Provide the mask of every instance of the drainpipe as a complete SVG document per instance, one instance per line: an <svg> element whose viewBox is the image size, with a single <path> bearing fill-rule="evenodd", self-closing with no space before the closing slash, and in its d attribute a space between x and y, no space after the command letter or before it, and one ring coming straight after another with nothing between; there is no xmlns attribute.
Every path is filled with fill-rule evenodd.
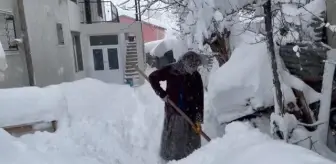
<svg viewBox="0 0 336 164"><path fill-rule="evenodd" d="M24 9L24 5L23 0L16 0L16 2L18 9L18 14L20 22L20 27L23 44L23 49L24 51L26 64L27 68L29 84L30 86L34 86L36 85L34 75L34 70L33 66L31 53L29 39L28 34L26 21Z"/></svg>

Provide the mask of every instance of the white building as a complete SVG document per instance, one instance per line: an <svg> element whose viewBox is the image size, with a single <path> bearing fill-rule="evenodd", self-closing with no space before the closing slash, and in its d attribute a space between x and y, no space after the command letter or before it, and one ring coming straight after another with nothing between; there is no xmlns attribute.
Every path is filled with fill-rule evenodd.
<svg viewBox="0 0 336 164"><path fill-rule="evenodd" d="M0 39L6 53L8 68L5 72L5 81L0 83L0 88L28 86L31 85L43 86L76 80L87 77L95 78L110 83L117 83L122 84L131 79L136 79L135 84L140 84L144 81L134 69L132 65L136 64L142 69L144 69L144 49L140 23L135 22L131 25L119 23L117 8L109 1L90 0L0 0ZM17 38L18 42L13 39Z"/></svg>

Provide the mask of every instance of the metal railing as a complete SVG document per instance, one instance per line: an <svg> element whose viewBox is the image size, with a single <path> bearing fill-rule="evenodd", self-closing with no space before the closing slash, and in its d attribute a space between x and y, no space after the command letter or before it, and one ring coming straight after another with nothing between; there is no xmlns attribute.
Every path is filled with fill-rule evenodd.
<svg viewBox="0 0 336 164"><path fill-rule="evenodd" d="M119 22L119 17L117 9L114 4L110 1L99 1L101 0L93 1L85 0L81 2L78 2L79 7L80 5L81 15L81 23L86 24L98 23L107 22Z"/></svg>

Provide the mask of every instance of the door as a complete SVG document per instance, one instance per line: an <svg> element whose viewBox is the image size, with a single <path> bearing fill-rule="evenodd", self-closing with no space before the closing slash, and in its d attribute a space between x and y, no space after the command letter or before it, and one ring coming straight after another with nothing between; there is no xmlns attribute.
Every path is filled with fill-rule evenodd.
<svg viewBox="0 0 336 164"><path fill-rule="evenodd" d="M118 46L94 46L96 47L91 47L91 52L93 56L93 66L94 72L93 74L94 78L95 78L108 83L122 83L122 69L120 69L120 66L121 62L119 53Z"/></svg>

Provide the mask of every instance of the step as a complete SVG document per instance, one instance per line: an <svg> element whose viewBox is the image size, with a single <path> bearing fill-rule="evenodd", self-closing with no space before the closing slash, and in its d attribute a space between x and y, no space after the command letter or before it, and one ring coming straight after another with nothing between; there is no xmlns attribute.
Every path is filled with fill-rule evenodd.
<svg viewBox="0 0 336 164"><path fill-rule="evenodd" d="M139 60L136 58L126 58L126 63L131 62L137 62Z"/></svg>
<svg viewBox="0 0 336 164"><path fill-rule="evenodd" d="M126 77L127 76L131 76L138 75L140 74L137 72L125 72Z"/></svg>
<svg viewBox="0 0 336 164"><path fill-rule="evenodd" d="M138 64L138 62L136 62L130 61L132 62L128 62L127 61L126 66L132 66L136 64Z"/></svg>
<svg viewBox="0 0 336 164"><path fill-rule="evenodd" d="M137 55L137 52L126 52L126 55Z"/></svg>
<svg viewBox="0 0 336 164"><path fill-rule="evenodd" d="M127 53L126 58L138 58L138 55L134 54L128 54Z"/></svg>

